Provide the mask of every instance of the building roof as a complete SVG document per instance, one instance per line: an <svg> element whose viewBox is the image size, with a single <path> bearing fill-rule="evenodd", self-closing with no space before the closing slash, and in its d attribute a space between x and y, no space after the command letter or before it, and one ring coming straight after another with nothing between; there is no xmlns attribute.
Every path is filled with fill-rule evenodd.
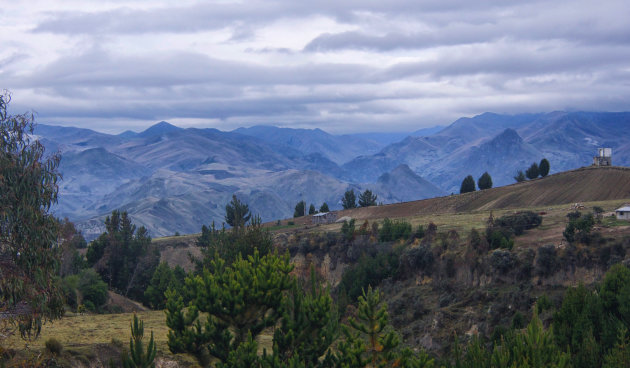
<svg viewBox="0 0 630 368"><path fill-rule="evenodd" d="M313 217L320 217L325 216L330 212L324 212L322 213L318 213L313 215Z"/></svg>
<svg viewBox="0 0 630 368"><path fill-rule="evenodd" d="M619 208L614 211L616 212L630 212L630 206L626 206Z"/></svg>

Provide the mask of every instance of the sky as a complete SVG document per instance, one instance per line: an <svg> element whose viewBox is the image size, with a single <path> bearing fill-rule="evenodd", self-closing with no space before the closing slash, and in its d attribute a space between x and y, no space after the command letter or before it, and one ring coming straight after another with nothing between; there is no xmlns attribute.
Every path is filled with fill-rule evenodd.
<svg viewBox="0 0 630 368"><path fill-rule="evenodd" d="M312 1L280 0L212 1L0 0L0 88L12 92L11 112L36 111L38 123L78 126L113 133L130 129L140 131L162 119L180 127L212 127L224 130L261 124L298 128L318 128L334 133L389 131L408 132L436 125L446 125L463 116L473 116L487 111L508 114L569 110L628 111L630 107L630 0L489 1L485 0L387 0Z"/></svg>

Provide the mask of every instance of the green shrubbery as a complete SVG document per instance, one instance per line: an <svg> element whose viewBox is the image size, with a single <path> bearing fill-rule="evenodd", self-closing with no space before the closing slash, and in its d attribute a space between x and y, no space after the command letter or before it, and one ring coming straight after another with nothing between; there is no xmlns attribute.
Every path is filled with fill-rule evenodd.
<svg viewBox="0 0 630 368"><path fill-rule="evenodd" d="M384 242L395 241L401 239L408 239L412 234L412 228L411 224L403 220L397 220L393 221L388 218L385 218L379 231L379 241ZM424 233L424 231L419 229L419 232Z"/></svg>

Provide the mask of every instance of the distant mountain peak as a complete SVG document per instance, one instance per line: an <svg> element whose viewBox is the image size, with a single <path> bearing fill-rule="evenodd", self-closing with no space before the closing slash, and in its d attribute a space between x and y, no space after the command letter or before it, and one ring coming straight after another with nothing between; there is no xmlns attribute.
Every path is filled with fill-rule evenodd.
<svg viewBox="0 0 630 368"><path fill-rule="evenodd" d="M492 141L493 142L504 144L519 144L523 142L523 140L520 136L516 131L516 130L509 128L508 128L493 138Z"/></svg>
<svg viewBox="0 0 630 368"><path fill-rule="evenodd" d="M183 130L183 129L173 125L165 121L160 121L162 122L157 123L140 133L139 135L144 137L156 135L161 135L167 133L175 132Z"/></svg>

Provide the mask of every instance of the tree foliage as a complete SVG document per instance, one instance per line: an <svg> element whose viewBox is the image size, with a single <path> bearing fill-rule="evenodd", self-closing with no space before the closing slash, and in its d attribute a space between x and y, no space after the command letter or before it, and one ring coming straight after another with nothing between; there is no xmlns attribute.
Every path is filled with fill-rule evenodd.
<svg viewBox="0 0 630 368"><path fill-rule="evenodd" d="M464 193L473 192L476 190L475 187L475 183L474 179L471 175L467 175L462 182L460 189L460 194Z"/></svg>
<svg viewBox="0 0 630 368"><path fill-rule="evenodd" d="M60 154L45 155L43 144L36 140L32 140L34 124L33 114L10 115L7 110L10 99L10 94L0 95L0 336L10 335L18 329L23 337L33 337L39 334L43 322L59 318L63 313L63 298L58 277L59 261L59 252L55 245L58 231L57 220L47 212L57 199L59 174L58 170Z"/></svg>
<svg viewBox="0 0 630 368"><path fill-rule="evenodd" d="M488 189L492 188L493 184L492 179L489 173L488 172L484 172L480 178L478 180L477 184L479 189L481 190Z"/></svg>
<svg viewBox="0 0 630 368"><path fill-rule="evenodd" d="M295 207L293 216L294 218L301 217L305 215L305 209L306 205L305 201L301 201L297 203Z"/></svg>
<svg viewBox="0 0 630 368"><path fill-rule="evenodd" d="M240 201L234 193L231 202L226 205L226 209L225 222L235 229L239 230L238 229L245 226L246 223L250 220L251 214L248 205Z"/></svg>
<svg viewBox="0 0 630 368"><path fill-rule="evenodd" d="M539 168L537 163L532 163L531 165L525 172L526 177L531 180L534 179L536 179L539 175L540 173Z"/></svg>
<svg viewBox="0 0 630 368"><path fill-rule="evenodd" d="M549 161L545 158L544 158L540 161L539 168L539 173L541 177L546 177L549 173L550 169L550 165Z"/></svg>
<svg viewBox="0 0 630 368"><path fill-rule="evenodd" d="M147 231L143 226L136 230L136 226L132 224L126 212L120 212L116 210L105 220L106 231L89 245L86 255L89 266L93 267L101 276L104 281L113 289L124 295L137 300L143 300L145 290L159 262L159 254L156 248L151 247L151 239L148 235Z"/></svg>
<svg viewBox="0 0 630 368"><path fill-rule="evenodd" d="M423 350L418 355L407 349L401 349L400 337L390 326L386 303L382 302L380 292L369 287L359 298L356 318L349 318L348 325L341 326L344 338L338 345L339 355L338 367L433 367L434 363Z"/></svg>
<svg viewBox="0 0 630 368"><path fill-rule="evenodd" d="M203 225L200 237L197 240L197 244L201 249L202 255L202 259L196 261L197 272L201 272L203 266L209 264L212 259L220 258L230 264L236 260L239 255L244 258L254 254L255 251L264 256L272 251L273 242L270 232L263 228L260 217L254 216L250 224L240 231L227 231L225 228L217 229L214 223L209 227Z"/></svg>
<svg viewBox="0 0 630 368"><path fill-rule="evenodd" d="M342 200L342 205L344 209L350 209L355 208L357 207L356 200L356 196L354 192L354 190L350 189L345 192L343 197Z"/></svg>
<svg viewBox="0 0 630 368"><path fill-rule="evenodd" d="M186 352L194 354L202 365L207 366L212 358L219 362L216 366L244 366L259 367L274 363L270 366L318 366L319 358L327 351L335 337L335 322L333 303L328 292L314 285L309 293L304 293L291 272L293 268L289 261L289 255L281 256L274 254L261 256L256 252L246 259L239 258L229 266L220 258L212 260L199 275L186 277L186 289L191 300L186 309L181 295L174 291L169 291L167 306L168 344L171 351L175 353ZM276 325L272 355L258 356L256 339L265 328Z"/></svg>
<svg viewBox="0 0 630 368"><path fill-rule="evenodd" d="M312 204L310 204L308 213L310 214L308 215L312 215L316 213L316 209L314 205Z"/></svg>
<svg viewBox="0 0 630 368"><path fill-rule="evenodd" d="M324 202L321 206L319 210L320 213L325 213L330 211L328 206L326 202Z"/></svg>
<svg viewBox="0 0 630 368"><path fill-rule="evenodd" d="M359 195L359 199L358 202L360 207L364 207L375 206L377 203L377 195L372 193L373 192L368 189L367 188L364 192Z"/></svg>
<svg viewBox="0 0 630 368"><path fill-rule="evenodd" d="M138 319L137 315L134 314L133 321L131 324L131 334L129 352L124 351L122 357L123 368L155 368L154 360L157 352L157 348L154 341L153 332L151 332L151 336L145 351L143 342L144 336L144 325L143 321Z"/></svg>
<svg viewBox="0 0 630 368"><path fill-rule="evenodd" d="M515 176L513 177L516 182L521 183L519 182L523 182L526 180L526 176L524 172L522 170L518 170Z"/></svg>
<svg viewBox="0 0 630 368"><path fill-rule="evenodd" d="M166 290L171 289L181 292L186 274L184 270L179 266L177 266L172 270L166 262L162 262L156 269L144 294L145 303L154 309L164 309L166 306Z"/></svg>

